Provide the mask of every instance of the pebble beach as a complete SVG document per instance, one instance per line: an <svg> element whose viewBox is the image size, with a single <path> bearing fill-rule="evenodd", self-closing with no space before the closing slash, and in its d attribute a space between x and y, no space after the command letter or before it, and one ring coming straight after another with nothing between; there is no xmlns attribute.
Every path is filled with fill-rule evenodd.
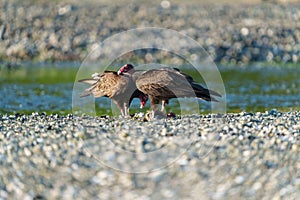
<svg viewBox="0 0 300 200"><path fill-rule="evenodd" d="M218 3L219 1L206 4L204 0L199 3L193 2L186 3L179 1L172 2L166 1L141 2L117 1L113 3L105 1L91 1L83 2L72 0L62 2L40 1L11 1L5 0L0 2L0 58L13 63L25 60L46 61L80 61L100 42L118 33L135 28L150 27L160 27L174 30L187 35L196 41L205 49L215 62L229 63L270 62L297 63L300 59L300 4L296 2L276 3L276 1L264 1L260 3Z"/></svg>
<svg viewBox="0 0 300 200"><path fill-rule="evenodd" d="M292 112L284 113L274 110L263 113L242 113L219 115L184 116L173 119L163 119L145 122L135 119L126 119L115 117L103 117L46 115L42 113L7 115L0 115L0 163L1 167L0 186L0 199L107 199L249 199L297 199L300 195L300 164L300 112ZM151 157L151 152L159 151L160 156ZM99 149L108 146L113 143L113 148ZM189 141L186 146L183 141Z"/></svg>

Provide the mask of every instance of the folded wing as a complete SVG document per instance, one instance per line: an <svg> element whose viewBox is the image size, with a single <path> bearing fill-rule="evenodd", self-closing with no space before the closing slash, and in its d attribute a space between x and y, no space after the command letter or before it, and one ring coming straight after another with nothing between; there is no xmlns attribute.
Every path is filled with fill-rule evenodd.
<svg viewBox="0 0 300 200"><path fill-rule="evenodd" d="M185 97L197 97L203 99L207 101L217 101L213 96L221 97L221 95L216 92L207 89L203 87L199 84L195 82L192 77L184 73L177 69L169 68L163 68L157 69L150 70L146 72L139 76L139 77L136 81L137 88L142 91L146 94L156 97L160 99L165 99Z"/></svg>

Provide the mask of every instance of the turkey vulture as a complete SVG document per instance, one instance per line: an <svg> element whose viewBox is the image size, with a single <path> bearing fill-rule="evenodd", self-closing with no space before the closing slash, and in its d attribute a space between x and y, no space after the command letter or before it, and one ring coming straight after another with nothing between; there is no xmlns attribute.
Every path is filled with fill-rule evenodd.
<svg viewBox="0 0 300 200"><path fill-rule="evenodd" d="M86 83L92 86L87 89L79 96L82 97L92 95L96 98L104 96L110 98L117 106L121 112L122 116L129 116L129 107L134 97L140 99L140 104L141 108L143 108L148 98L149 97L137 89L135 84L130 76L126 75L118 75L117 72L111 71L105 71L101 74L97 73L93 74L91 79L83 79L78 81L81 82Z"/></svg>
<svg viewBox="0 0 300 200"><path fill-rule="evenodd" d="M221 95L215 91L209 90L203 87L199 84L195 82L192 77L182 72L176 68L166 68L154 69L146 71L135 71L134 66L130 64L125 64L118 72L119 75L124 74L131 74L133 79L135 82L138 89L149 96L153 114L157 111L156 105L162 100L162 104L161 111L164 111L165 104L167 104L169 99L173 98L188 97L196 97L208 101L217 101L214 96L221 97Z"/></svg>

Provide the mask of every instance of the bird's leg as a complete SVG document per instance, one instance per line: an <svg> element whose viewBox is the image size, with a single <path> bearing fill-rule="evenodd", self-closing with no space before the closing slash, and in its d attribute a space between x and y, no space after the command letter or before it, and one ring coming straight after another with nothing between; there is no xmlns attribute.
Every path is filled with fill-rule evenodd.
<svg viewBox="0 0 300 200"><path fill-rule="evenodd" d="M125 108L122 108L121 111L122 116L126 116L126 112Z"/></svg>
<svg viewBox="0 0 300 200"><path fill-rule="evenodd" d="M150 95L149 99L150 98L151 107L152 109L151 118L158 117L158 118L165 117L165 114L158 109L158 107L160 100L152 97ZM166 101L165 102L166 104Z"/></svg>
<svg viewBox="0 0 300 200"><path fill-rule="evenodd" d="M119 103L118 101L113 100L113 101L116 105L120 111L122 116L125 116L124 105Z"/></svg>
<svg viewBox="0 0 300 200"><path fill-rule="evenodd" d="M123 108L119 109L121 110L121 115L124 116L125 116L125 112Z"/></svg>
<svg viewBox="0 0 300 200"><path fill-rule="evenodd" d="M129 108L127 104L128 103L124 103L123 110L124 108L124 116L129 116Z"/></svg>
<svg viewBox="0 0 300 200"><path fill-rule="evenodd" d="M165 108L166 102L165 100L162 100L161 108L161 112L164 112Z"/></svg>
<svg viewBox="0 0 300 200"><path fill-rule="evenodd" d="M158 100L151 96L149 96L151 107L152 111L151 112L151 118L154 118L156 110L157 110L157 104L160 102Z"/></svg>

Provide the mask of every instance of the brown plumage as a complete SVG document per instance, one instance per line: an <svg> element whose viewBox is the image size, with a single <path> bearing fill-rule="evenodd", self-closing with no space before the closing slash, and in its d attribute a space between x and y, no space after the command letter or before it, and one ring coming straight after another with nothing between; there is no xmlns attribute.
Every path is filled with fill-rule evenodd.
<svg viewBox="0 0 300 200"><path fill-rule="evenodd" d="M81 82L86 83L92 86L84 91L80 96L82 97L92 95L96 98L101 97L107 97L111 99L117 106L121 112L123 116L129 116L129 107L134 97L135 98L139 98L142 108L146 102L148 97L136 88L136 86L131 77L127 75L118 75L117 72L111 71L106 71L101 74L96 73L92 75L93 79L83 79L78 81Z"/></svg>
<svg viewBox="0 0 300 200"><path fill-rule="evenodd" d="M152 109L153 112L157 111L156 105L162 100L162 106L161 110L163 111L166 103L168 103L168 100L172 98L189 97L195 97L200 98L207 101L217 101L214 96L221 97L219 93L207 89L203 87L199 84L194 81L192 77L182 72L176 68L168 68L154 69L143 72L136 73L133 66L129 64L122 67L117 74L126 74L126 72L132 75L138 89L149 96Z"/></svg>

